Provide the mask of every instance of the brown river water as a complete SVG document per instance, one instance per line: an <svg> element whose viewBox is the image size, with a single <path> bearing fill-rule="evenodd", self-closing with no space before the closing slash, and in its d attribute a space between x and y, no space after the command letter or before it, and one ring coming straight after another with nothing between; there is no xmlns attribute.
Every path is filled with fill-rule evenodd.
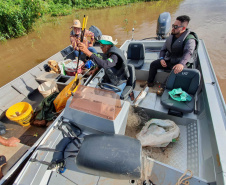
<svg viewBox="0 0 226 185"><path fill-rule="evenodd" d="M189 27L198 34L199 38L203 39L207 48L213 66L224 97L226 100L226 64L225 66L226 52L223 50L226 49L226 0L204 0L200 1L194 0L163 0L161 1L136 3L125 6L101 9L83 10L75 12L71 15L63 17L53 18L45 17L45 23L36 22L34 31L25 36L16 39L8 40L6 43L0 44L0 87L4 85L25 72L51 56L64 48L70 44L69 35L73 19L79 16L80 21L82 21L83 14L88 15L87 29L92 25L96 26L101 30L103 34L111 35L114 39L118 39L118 48L127 39L131 38L132 33L131 31L133 27L135 28L134 39L140 39L155 36L156 32L157 20L160 13L165 12L169 12L173 23L176 17L183 14L188 14L191 18Z"/></svg>

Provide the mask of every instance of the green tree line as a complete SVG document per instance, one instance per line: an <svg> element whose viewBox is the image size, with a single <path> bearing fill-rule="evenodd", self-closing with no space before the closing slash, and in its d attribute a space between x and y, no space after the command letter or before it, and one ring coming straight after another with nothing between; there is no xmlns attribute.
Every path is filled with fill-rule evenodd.
<svg viewBox="0 0 226 185"><path fill-rule="evenodd" d="M46 14L50 14L52 16L62 16L71 14L73 9L97 8L100 8L116 6L125 5L130 3L134 3L140 1L153 1L151 0L0 0L0 41L3 41L7 39L19 37L28 33L32 28L34 22L39 18Z"/></svg>

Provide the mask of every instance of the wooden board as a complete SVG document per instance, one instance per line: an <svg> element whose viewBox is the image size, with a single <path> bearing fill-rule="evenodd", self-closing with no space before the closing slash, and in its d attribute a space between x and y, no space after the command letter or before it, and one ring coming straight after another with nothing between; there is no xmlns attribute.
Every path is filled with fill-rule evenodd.
<svg viewBox="0 0 226 185"><path fill-rule="evenodd" d="M10 168L22 157L24 153L26 153L27 149L28 151L30 147L22 144L18 142L17 147L7 147L0 144L0 155L4 155L6 157L7 163L6 165L2 167L2 172L4 176Z"/></svg>

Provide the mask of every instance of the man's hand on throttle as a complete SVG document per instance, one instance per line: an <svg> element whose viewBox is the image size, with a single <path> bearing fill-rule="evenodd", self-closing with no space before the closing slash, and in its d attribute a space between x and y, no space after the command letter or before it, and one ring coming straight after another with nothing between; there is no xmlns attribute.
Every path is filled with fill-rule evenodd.
<svg viewBox="0 0 226 185"><path fill-rule="evenodd" d="M92 70L89 72L89 75L95 75L95 74L98 70L98 68L96 68Z"/></svg>

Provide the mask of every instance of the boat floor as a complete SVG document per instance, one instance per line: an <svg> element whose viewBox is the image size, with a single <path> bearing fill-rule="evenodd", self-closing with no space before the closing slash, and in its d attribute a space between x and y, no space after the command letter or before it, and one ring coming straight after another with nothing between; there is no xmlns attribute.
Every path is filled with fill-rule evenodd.
<svg viewBox="0 0 226 185"><path fill-rule="evenodd" d="M7 138L14 137L19 138L22 144L29 146L32 146L46 130L46 127L39 127L32 125L31 125L24 127L15 122L11 121L5 116L0 120L4 123L5 123L6 129L6 134L4 135L3 136ZM23 102L28 102L32 107L34 111L35 109L43 99L43 97L39 92L37 89L32 93L29 96L23 100ZM47 124L48 125L49 125L53 122L52 121Z"/></svg>
<svg viewBox="0 0 226 185"><path fill-rule="evenodd" d="M22 144L20 143L18 143L16 147L9 147L11 148L1 145L0 146L0 155L3 154L5 155L3 156L5 156L7 160L7 164L2 167L2 174L5 175L8 171L18 160L27 150L29 150L30 147Z"/></svg>
<svg viewBox="0 0 226 185"><path fill-rule="evenodd" d="M6 147L2 145L0 145L0 155L4 155L5 156L7 160L7 164L2 168L2 172L4 176L10 168L21 158L24 154L40 137L46 130L47 127L38 127L33 125L31 125L24 127L20 125L19 124L9 120L5 115L1 120L4 124L6 128L6 133L2 137L8 138L13 137L19 138L20 139L20 143L15 147ZM30 94L27 98L22 101L27 102L32 105L33 109L34 110L43 99L43 96L38 92L40 91L36 90L34 92ZM54 121L47 122L47 126L48 126Z"/></svg>
<svg viewBox="0 0 226 185"><path fill-rule="evenodd" d="M192 170L194 175L197 176L199 175L198 168L198 144L197 140L198 136L197 131L197 125L193 123L189 124L189 126L179 125L178 125L180 129L180 135L179 140L173 143L171 143L166 147L143 147L142 151L144 156L149 157L163 163L171 166L181 171L186 171L186 169L190 169ZM135 116L133 114L133 119L128 119L126 131L125 135L135 138L136 138L136 136L141 130L143 124L141 121L141 124L137 125ZM130 117L132 113L130 113L134 111L130 111L129 116ZM141 114L139 113L134 113L138 115L137 116ZM138 126L131 126L132 124Z"/></svg>
<svg viewBox="0 0 226 185"><path fill-rule="evenodd" d="M188 136L188 130L187 126L179 125L181 131L181 135L186 137L180 137L179 141L175 143L169 145L165 148L155 148L147 147L143 148L143 153L147 156L174 167L179 170L184 171L188 168L193 170L194 174L198 176L197 168L197 161L195 160L192 161L187 159L192 159L188 152L188 141L190 136ZM0 120L6 125L7 133L3 136L7 138L14 137L21 139L21 144L29 146L32 146L45 131L47 127L39 127L32 125L26 127L22 127L22 126L9 120L5 116ZM126 135L133 137L136 137L136 135L141 129L140 125L144 124L148 119L143 119L143 123L135 126L134 128L130 127L132 122L136 122L136 117L134 113L130 111L127 124ZM38 105L43 99L43 96L38 92L40 91L36 90L23 101L30 103L34 110ZM98 181L98 184L103 184L106 180L110 184L115 184L117 180L105 178L101 177ZM156 84L153 88L149 88L149 93L152 94L156 93L160 88L161 84ZM144 81L137 81L135 89L137 92L141 91L140 84ZM14 157L16 161L18 159L24 154L19 152L15 152ZM193 148L190 147L191 151L197 151L197 145L193 145ZM124 182L126 184L130 183L127 181L120 181L120 185ZM12 151L11 148L8 148L9 151ZM11 158L6 156L8 160ZM53 122L49 122L48 125L52 123ZM197 132L195 136L197 138ZM7 151L7 148L4 149ZM26 152L26 150L23 151Z"/></svg>
<svg viewBox="0 0 226 185"><path fill-rule="evenodd" d="M186 171L186 169L191 169L194 175L199 176L198 165L198 130L197 123L195 119L187 119L191 121L189 121L185 124L181 124L179 120L173 120L179 126L180 130L180 136L178 141L170 144L166 147L143 147L143 154L147 157L149 157L163 163L171 166L177 169L182 171ZM155 113L151 114L151 116L143 109L137 109L132 106L131 105L128 117L126 131L125 135L135 138L138 133L139 133L146 122L153 118L164 119L171 119L172 121L172 116L167 115L167 112L161 113L159 117L155 117ZM152 94L152 96L155 96L156 92L160 89L163 84L157 83L153 87L149 88L149 94ZM136 86L134 90L139 92L143 89L139 85L144 81L137 81ZM153 103L153 99L149 99L150 103L155 104L156 102L160 102L161 97L157 96ZM194 113L190 113L188 117L194 118ZM156 108L156 104L153 109L154 111ZM140 104L142 107L142 102ZM163 114L165 114L163 118Z"/></svg>

